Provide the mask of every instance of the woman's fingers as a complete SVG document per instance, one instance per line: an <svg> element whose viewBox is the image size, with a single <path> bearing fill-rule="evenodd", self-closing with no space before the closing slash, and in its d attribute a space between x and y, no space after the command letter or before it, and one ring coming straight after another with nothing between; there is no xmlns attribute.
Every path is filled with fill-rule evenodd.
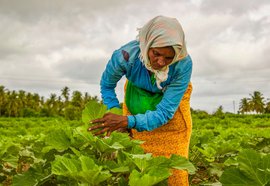
<svg viewBox="0 0 270 186"><path fill-rule="evenodd" d="M108 131L110 131L108 127L105 128L95 133L95 135L100 135Z"/></svg>
<svg viewBox="0 0 270 186"><path fill-rule="evenodd" d="M96 125L88 128L88 131L95 130L96 129L103 128L107 126L106 123L101 123L103 124Z"/></svg>
<svg viewBox="0 0 270 186"><path fill-rule="evenodd" d="M105 136L110 136L112 132L120 128L126 127L127 125L127 117L110 113L106 113L103 117L98 119L92 120L92 123L102 123L88 128L88 131L91 131L97 129L102 129L96 133L94 134L99 135L103 133L107 132L107 135Z"/></svg>
<svg viewBox="0 0 270 186"><path fill-rule="evenodd" d="M105 119L103 118L99 118L91 121L89 122L94 124L95 123L101 123L105 122Z"/></svg>
<svg viewBox="0 0 270 186"><path fill-rule="evenodd" d="M108 130L106 136L107 137L109 137L111 135L112 131L110 130Z"/></svg>

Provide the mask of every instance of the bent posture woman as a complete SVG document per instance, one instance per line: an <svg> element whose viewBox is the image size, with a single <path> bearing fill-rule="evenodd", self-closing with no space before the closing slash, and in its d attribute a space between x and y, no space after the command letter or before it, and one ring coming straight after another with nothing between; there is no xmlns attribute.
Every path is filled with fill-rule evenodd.
<svg viewBox="0 0 270 186"><path fill-rule="evenodd" d="M125 87L125 97L123 105L124 116L108 113L102 118L93 121L93 123L102 123L89 128L89 130L100 128L103 129L95 134L99 134L107 132L108 136L112 131L124 128L131 129L133 138L145 141L142 145L146 153L151 153L155 156L164 156L168 157L172 154L176 154L188 157L188 151L192 126L189 101L192 90L192 86L190 82L192 67L192 61L186 50L184 33L180 24L176 19L162 16L157 16L144 25L139 31L137 39L128 43L114 52L106 67L101 79L101 92L103 101L109 109L115 107L120 107L119 103L114 90L118 81L120 80L122 76L126 76L127 80ZM173 170L173 175L169 177L168 185L188 186L188 175L186 171Z"/></svg>

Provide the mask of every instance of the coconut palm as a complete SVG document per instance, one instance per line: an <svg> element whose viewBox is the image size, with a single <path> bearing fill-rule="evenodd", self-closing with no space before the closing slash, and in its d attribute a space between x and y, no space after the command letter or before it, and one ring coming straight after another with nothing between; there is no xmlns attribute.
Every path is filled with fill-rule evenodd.
<svg viewBox="0 0 270 186"><path fill-rule="evenodd" d="M246 112L250 112L251 108L250 107L250 99L248 98L244 98L240 100L239 112L243 114L248 113Z"/></svg>
<svg viewBox="0 0 270 186"><path fill-rule="evenodd" d="M61 94L64 98L65 99L65 103L67 103L69 100L69 93L70 89L66 86L62 89L61 90Z"/></svg>
<svg viewBox="0 0 270 186"><path fill-rule="evenodd" d="M11 91L13 92L8 92L8 96L7 109L7 113L8 117L17 117L19 114L19 108L18 93L17 95L16 91Z"/></svg>
<svg viewBox="0 0 270 186"><path fill-rule="evenodd" d="M57 112L58 108L57 107L57 95L53 93L51 95L50 93L50 98L46 101L45 106L49 114L49 116L55 116Z"/></svg>
<svg viewBox="0 0 270 186"><path fill-rule="evenodd" d="M264 104L265 106L263 94L258 91L254 91L253 94L249 94L251 95L251 99L250 102L252 110L256 112L257 113L263 113L264 111Z"/></svg>
<svg viewBox="0 0 270 186"><path fill-rule="evenodd" d="M82 93L79 91L74 91L72 95L71 104L76 107L81 108L83 108L83 102Z"/></svg>

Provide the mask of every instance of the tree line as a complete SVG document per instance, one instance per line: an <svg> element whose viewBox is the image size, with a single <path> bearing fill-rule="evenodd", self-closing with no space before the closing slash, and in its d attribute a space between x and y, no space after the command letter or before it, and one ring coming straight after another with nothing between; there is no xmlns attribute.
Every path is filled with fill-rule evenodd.
<svg viewBox="0 0 270 186"><path fill-rule="evenodd" d="M91 100L101 102L97 96L91 96L87 93L82 94L80 91L75 91L71 92L69 88L65 87L61 89L61 95L57 95L54 93L50 94L49 98L45 99L45 98L36 93L27 92L23 90L15 91L10 91L0 84L0 117L51 117L60 116L70 120L77 119L81 119L81 113L84 108L85 104ZM241 98L238 113L244 114L253 113L270 113L270 100L264 98L262 93L258 91L254 91L249 98ZM216 112L215 114L223 112L222 105Z"/></svg>
<svg viewBox="0 0 270 186"><path fill-rule="evenodd" d="M269 99L264 98L263 94L262 93L258 91L254 91L253 94L248 94L251 96L247 98L242 98L240 101L239 110L238 112L242 114L251 113L255 113L259 114L266 113L270 113L270 99L268 98Z"/></svg>
<svg viewBox="0 0 270 186"><path fill-rule="evenodd" d="M49 98L46 99L38 94L34 93L27 92L23 90L15 91L11 91L5 88L5 86L0 85L0 117L53 117L60 116L72 120L81 118L81 113L84 108L85 104L91 100L95 101L100 102L97 96L91 96L87 93L82 94L80 91L75 91L71 92L69 88L65 87L61 89L61 95L58 96L54 93L50 94Z"/></svg>

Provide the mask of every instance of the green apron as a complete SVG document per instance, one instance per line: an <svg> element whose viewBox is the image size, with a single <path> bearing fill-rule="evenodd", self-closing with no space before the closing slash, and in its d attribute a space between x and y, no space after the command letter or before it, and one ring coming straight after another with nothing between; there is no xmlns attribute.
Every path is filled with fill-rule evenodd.
<svg viewBox="0 0 270 186"><path fill-rule="evenodd" d="M150 111L156 110L156 106L161 100L163 96L163 93L153 93L135 86L132 82L128 81L126 88L125 98L125 102L128 108L129 112L133 115L139 114L143 114L148 110L152 110ZM154 84L155 80L154 76L152 74L151 79L152 84Z"/></svg>

